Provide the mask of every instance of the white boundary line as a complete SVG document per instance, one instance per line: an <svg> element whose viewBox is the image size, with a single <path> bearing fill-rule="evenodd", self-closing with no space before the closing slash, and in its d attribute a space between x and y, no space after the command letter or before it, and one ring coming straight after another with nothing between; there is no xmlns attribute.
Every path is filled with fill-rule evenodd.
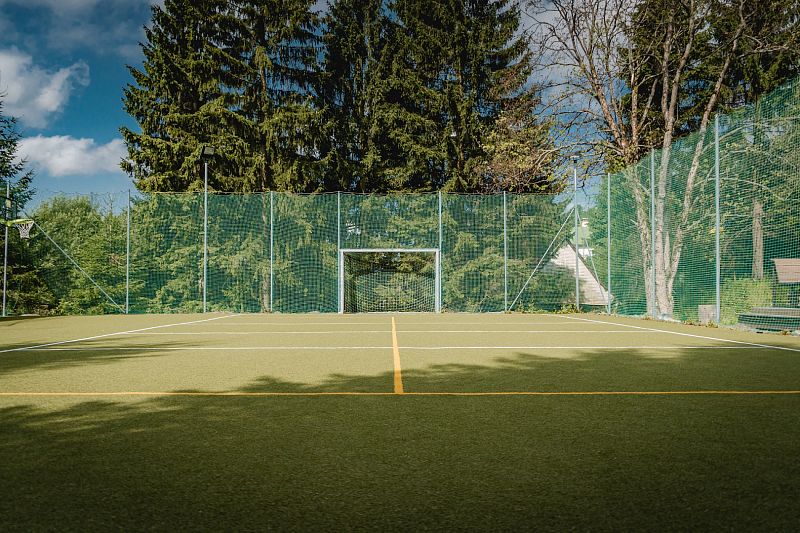
<svg viewBox="0 0 800 533"><path fill-rule="evenodd" d="M562 320L554 320L552 321L535 321L531 322L515 321L496 322L478 321L470 321L466 322L458 321L453 322L454 325L482 325L493 324L511 326L546 325L565 324L574 324L574 321ZM226 326L267 326L271 327L290 326L296 325L297 321L287 321L283 322L231 322ZM378 326L384 324L381 322L350 322L346 320L335 322L303 322L302 326L333 325L343 326L358 325L363 325ZM425 322L404 322L406 326L427 325L431 325L431 321ZM443 321L439 324L447 325L448 321ZM434 318L438 318L445 315L439 315Z"/></svg>
<svg viewBox="0 0 800 533"><path fill-rule="evenodd" d="M463 349L473 350L484 349L488 350L493 349L545 350L638 350L642 349L661 350L694 349L745 349L750 348L745 346L728 346L696 345L640 346L635 346L432 346L400 346L405 350L418 350L422 351L443 350L454 350Z"/></svg>
<svg viewBox="0 0 800 533"><path fill-rule="evenodd" d="M98 339L156 329L170 327L193 324L218 320L235 316L235 314L227 315L192 321L154 326L119 332L115 332L93 336L76 339L46 343L24 347L5 349L0 350L0 353L7 353L12 352L34 350L54 346L79 342ZM80 350L85 350L85 347Z"/></svg>
<svg viewBox="0 0 800 533"><path fill-rule="evenodd" d="M391 350L394 346L258 346L236 347L214 346L183 346L179 347L139 346L135 346L83 347L60 347L20 348L32 351L173 351L281 351L289 350L310 351L367 350ZM741 349L748 349L748 346L685 345L647 346L550 346L543 345L535 346L514 345L502 346L487 346L473 345L471 346L399 346L404 350L494 350L498 349L541 350L636 350L644 349L661 350L696 349L716 349L720 350Z"/></svg>
<svg viewBox="0 0 800 533"><path fill-rule="evenodd" d="M284 334L291 335L336 334L344 334L348 335L368 333L385 334L390 331L384 330L330 330L296 331L285 330L287 331L255 331L239 332L217 331L191 332L136 332L129 335L154 336L158 335L167 336L171 335L178 336L217 335L223 336L228 335L238 336L245 335L280 335ZM503 333L542 334L559 333L598 334L612 333L631 334L646 334L650 332L623 330L431 330L402 330L402 333L431 333L435 334L444 333L492 333L496 334Z"/></svg>
<svg viewBox="0 0 800 533"><path fill-rule="evenodd" d="M796 352L800 352L800 348L793 348L789 347L765 344L755 343L730 339L699 335L689 333L658 329L621 323L576 317L564 317L573 320L607 325L620 326L651 332L666 333L693 338L745 345L747 346Z"/></svg>
<svg viewBox="0 0 800 533"><path fill-rule="evenodd" d="M292 350L321 351L348 350L392 350L392 345L386 346L259 346L239 347L201 346L183 347L135 346L120 346L100 347L96 346L86 347L47 347L34 349L36 351L123 351L127 350L132 351L247 351L267 351L272 350L279 351Z"/></svg>

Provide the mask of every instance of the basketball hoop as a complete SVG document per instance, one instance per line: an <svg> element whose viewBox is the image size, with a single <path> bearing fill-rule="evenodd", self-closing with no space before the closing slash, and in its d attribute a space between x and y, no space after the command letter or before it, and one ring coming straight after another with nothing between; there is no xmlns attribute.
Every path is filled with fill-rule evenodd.
<svg viewBox="0 0 800 533"><path fill-rule="evenodd" d="M27 220L14 224L18 230L20 235L20 238L25 239L29 239L31 230L34 225L34 220Z"/></svg>

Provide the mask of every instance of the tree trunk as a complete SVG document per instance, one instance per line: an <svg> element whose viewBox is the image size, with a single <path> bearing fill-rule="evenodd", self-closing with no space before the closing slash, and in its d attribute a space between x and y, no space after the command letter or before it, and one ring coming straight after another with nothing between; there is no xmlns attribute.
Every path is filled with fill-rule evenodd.
<svg viewBox="0 0 800 533"><path fill-rule="evenodd" d="M760 198L755 197L753 201L752 243L752 278L759 280L763 279L764 273L764 254L763 231L763 204Z"/></svg>

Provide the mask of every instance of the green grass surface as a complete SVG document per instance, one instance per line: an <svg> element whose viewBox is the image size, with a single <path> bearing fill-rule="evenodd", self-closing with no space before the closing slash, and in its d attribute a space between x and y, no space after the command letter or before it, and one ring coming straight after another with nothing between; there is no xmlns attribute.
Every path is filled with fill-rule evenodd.
<svg viewBox="0 0 800 533"><path fill-rule="evenodd" d="M516 529L728 529L797 530L800 518L800 394L533 396L167 396L159 393L182 391L253 392L393 392L391 316L282 316L246 315L0 354L0 393L21 393L17 396L0 396L0 514L3 530L188 529L331 530ZM797 338L577 314L613 325L548 315L398 315L396 321L405 392L790 391L800 389L800 350ZM0 351L207 318L175 315L48 318L0 321ZM103 396L107 393L152 391L149 396ZM98 393L94 396L29 395L47 393ZM736 344L731 341L781 346L792 350Z"/></svg>

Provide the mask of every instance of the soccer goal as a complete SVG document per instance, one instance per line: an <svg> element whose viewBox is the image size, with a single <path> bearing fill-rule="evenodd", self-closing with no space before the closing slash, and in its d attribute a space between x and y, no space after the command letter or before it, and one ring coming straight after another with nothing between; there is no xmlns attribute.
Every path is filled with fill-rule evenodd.
<svg viewBox="0 0 800 533"><path fill-rule="evenodd" d="M370 249L340 249L339 254L339 313L391 312L441 312L441 277L440 250L433 248L405 249L398 248L374 248Z"/></svg>

